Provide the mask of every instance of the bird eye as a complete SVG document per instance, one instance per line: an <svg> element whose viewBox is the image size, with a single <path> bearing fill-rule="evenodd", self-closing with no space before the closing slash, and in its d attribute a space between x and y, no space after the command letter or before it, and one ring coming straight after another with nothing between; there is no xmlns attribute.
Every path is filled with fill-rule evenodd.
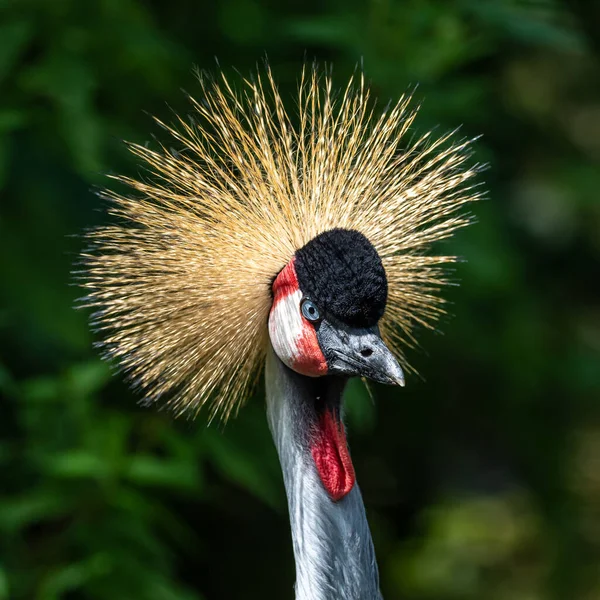
<svg viewBox="0 0 600 600"><path fill-rule="evenodd" d="M315 303L308 299L304 299L301 304L301 311L303 316L308 320L312 322L318 321L321 317L320 312Z"/></svg>

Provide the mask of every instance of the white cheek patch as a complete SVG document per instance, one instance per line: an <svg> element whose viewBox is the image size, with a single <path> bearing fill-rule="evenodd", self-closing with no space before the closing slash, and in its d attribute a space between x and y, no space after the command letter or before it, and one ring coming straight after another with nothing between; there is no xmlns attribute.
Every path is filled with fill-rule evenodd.
<svg viewBox="0 0 600 600"><path fill-rule="evenodd" d="M293 369L296 364L302 360L299 354L299 342L303 334L303 324L300 309L302 295L299 289L278 299L274 304L269 316L269 332L272 345L276 354L285 365Z"/></svg>

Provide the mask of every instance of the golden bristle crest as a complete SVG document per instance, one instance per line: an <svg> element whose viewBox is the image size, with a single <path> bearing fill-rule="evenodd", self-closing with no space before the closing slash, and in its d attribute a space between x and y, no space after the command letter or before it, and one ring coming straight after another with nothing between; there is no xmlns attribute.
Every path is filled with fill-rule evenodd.
<svg viewBox="0 0 600 600"><path fill-rule="evenodd" d="M177 119L173 126L162 124L179 145L178 152L130 144L131 151L145 163L151 175L150 180L115 177L135 192L133 197L107 192L115 223L88 233L92 249L83 255L86 266L82 284L88 292L84 304L94 308L93 324L100 332L106 353L117 360L148 401L163 400L178 413L194 413L207 404L212 414L227 418L241 406L261 371L268 345L267 321L271 303L271 281L301 247L321 232L334 228L357 229L371 241L381 257L388 278L389 296L380 330L400 358L403 344L414 342L411 332L415 323L429 327L443 311L437 291L445 282L441 266L455 257L424 255L430 245L470 222L462 207L480 196L472 180L479 167L469 165L468 143L452 144L449 135L434 140L427 134L407 144L406 138L416 114L407 95L377 115L361 74L351 79L341 94L333 92L331 76L314 67L304 67L299 87L296 126L288 115L269 67L235 91L223 74L216 80L201 77L202 101L192 100L194 120Z"/></svg>

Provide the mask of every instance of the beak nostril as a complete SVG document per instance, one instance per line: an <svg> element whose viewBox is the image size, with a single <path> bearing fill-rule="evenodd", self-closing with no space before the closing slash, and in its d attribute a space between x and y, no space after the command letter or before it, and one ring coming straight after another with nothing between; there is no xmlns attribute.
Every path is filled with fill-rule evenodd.
<svg viewBox="0 0 600 600"><path fill-rule="evenodd" d="M361 355L366 358L371 356L373 354L373 350L371 348L365 347L360 352Z"/></svg>

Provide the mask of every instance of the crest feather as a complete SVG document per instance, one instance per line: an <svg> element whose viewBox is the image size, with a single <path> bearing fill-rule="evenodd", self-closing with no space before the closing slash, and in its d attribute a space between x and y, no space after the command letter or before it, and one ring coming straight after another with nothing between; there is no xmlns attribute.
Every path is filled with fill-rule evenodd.
<svg viewBox="0 0 600 600"><path fill-rule="evenodd" d="M406 96L377 116L362 74L353 77L341 94L333 94L331 77L314 67L304 67L299 87L297 127L288 116L269 67L235 91L224 75L215 80L201 77L202 101L192 99L194 122L178 118L172 127L159 122L180 146L179 153L132 144L129 149L147 165L152 180L115 177L136 192L133 197L107 192L116 224L101 227L88 234L92 249L83 255L86 266L82 284L88 291L84 303L96 309L92 323L101 333L106 354L115 357L149 402L164 399L177 413L196 412L207 403L212 414L226 418L240 407L260 373L268 345L267 319L271 304L271 281L299 249L317 235L334 227L361 231L377 249L386 271L390 293L380 328L386 340L403 361L402 344L415 342L411 332L415 323L429 327L444 309L436 292L445 282L441 266L455 257L424 255L429 246L470 222L460 209L480 196L471 180L479 168L468 165L468 143L452 144L449 135L434 140L427 134L407 144L405 139L417 113Z"/></svg>

